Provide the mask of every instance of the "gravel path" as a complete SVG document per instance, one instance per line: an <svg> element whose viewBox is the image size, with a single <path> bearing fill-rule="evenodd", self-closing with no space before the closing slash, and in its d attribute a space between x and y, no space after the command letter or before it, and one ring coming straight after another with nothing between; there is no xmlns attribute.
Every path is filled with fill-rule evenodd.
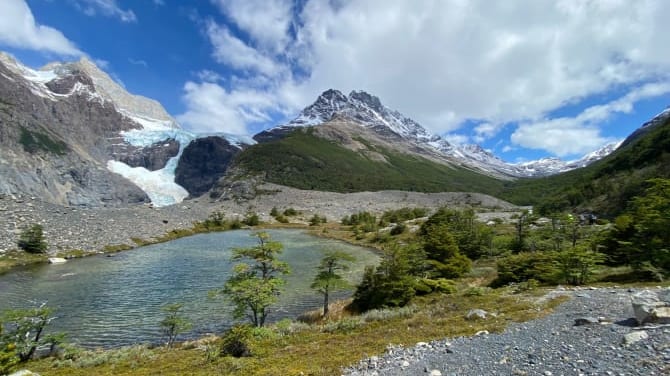
<svg viewBox="0 0 670 376"><path fill-rule="evenodd" d="M370 358L347 370L346 375L553 375L670 375L670 326L635 328L630 297L636 291L620 289L603 288L572 291L557 291L553 294L571 294L571 300L558 307L552 314L537 320L513 325L501 334L485 334L473 337L462 337L417 344L411 348L390 348L384 356ZM623 344L624 336L633 333L645 332L649 337L632 344ZM583 325L574 325L577 319L597 322Z"/></svg>

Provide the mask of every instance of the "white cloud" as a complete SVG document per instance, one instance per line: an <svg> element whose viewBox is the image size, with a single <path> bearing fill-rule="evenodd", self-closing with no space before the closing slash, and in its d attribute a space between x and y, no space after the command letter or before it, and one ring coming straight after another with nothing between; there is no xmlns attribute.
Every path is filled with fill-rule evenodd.
<svg viewBox="0 0 670 376"><path fill-rule="evenodd" d="M165 3L164 0L153 0L153 3L158 6L162 6L166 4Z"/></svg>
<svg viewBox="0 0 670 376"><path fill-rule="evenodd" d="M522 123L511 135L512 142L522 147L547 150L559 156L582 154L593 150L607 143L615 140L602 135L600 126L617 113L630 113L633 109L634 102L670 93L670 81L656 83L650 83L634 89L622 97L605 104L592 106L586 109L574 117L565 117L550 119L544 119L536 122Z"/></svg>
<svg viewBox="0 0 670 376"><path fill-rule="evenodd" d="M177 120L194 132L224 132L237 135L244 135L248 134L246 125L266 121L271 119L265 111L278 106L270 96L263 93L251 90L242 90L228 91L223 87L215 83L209 82L197 83L188 81L184 87L185 93L183 98L189 110L185 113L177 116Z"/></svg>
<svg viewBox="0 0 670 376"><path fill-rule="evenodd" d="M246 44L245 42L231 34L229 29L212 21L208 21L206 30L208 37L214 48L213 57L219 62L241 70L271 76L277 75L280 71L280 65L254 48Z"/></svg>
<svg viewBox="0 0 670 376"><path fill-rule="evenodd" d="M209 70L205 69L200 71L195 74L201 81L208 82L217 82L223 80L223 77L218 73L211 70Z"/></svg>
<svg viewBox="0 0 670 376"><path fill-rule="evenodd" d="M212 2L218 6L222 12L242 30L247 33L257 46L262 49L269 50L274 53L278 53L282 51L290 41L288 33L292 20L292 2L288 0L212 0Z"/></svg>
<svg viewBox="0 0 670 376"><path fill-rule="evenodd" d="M117 4L116 0L73 0L75 6L85 14L89 16L95 16L99 14L109 17L117 17L123 22L137 22L137 18L134 12L130 9L124 10Z"/></svg>
<svg viewBox="0 0 670 376"><path fill-rule="evenodd" d="M10 46L18 48L50 52L65 55L81 55L82 53L73 42L69 40L59 31L51 27L37 24L33 15L30 9L24 0L1 0L0 5L0 44L4 44Z"/></svg>
<svg viewBox="0 0 670 376"><path fill-rule="evenodd" d="M670 14L670 2L658 0L577 2L570 0L514 0L494 2L483 0L429 0L418 2L394 0L341 1L307 0L300 10L283 1L261 2L257 1L216 0L223 14L236 25L235 31L210 21L206 28L217 61L236 70L242 79L230 81L230 92L253 89L274 99L282 108L297 111L314 100L321 91L332 87L346 92L361 88L380 97L386 105L399 110L438 134L455 132L469 119L481 125L474 129L475 138L481 141L497 134L503 125L514 121L539 125L565 139L572 128L539 120L558 108L623 87L635 87L667 79L670 71L670 53L665 36L670 35L670 24L664 15ZM598 123L592 122L577 135L600 136ZM550 149L566 153L587 147L574 145L569 148L549 145ZM517 142L530 143L520 129ZM268 4L266 11L258 6ZM295 78L291 72L302 72Z"/></svg>

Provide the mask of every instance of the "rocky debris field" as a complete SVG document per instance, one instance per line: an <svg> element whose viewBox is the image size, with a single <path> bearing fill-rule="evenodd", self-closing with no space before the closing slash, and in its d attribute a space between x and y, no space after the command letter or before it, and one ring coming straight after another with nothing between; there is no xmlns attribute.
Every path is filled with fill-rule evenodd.
<svg viewBox="0 0 670 376"><path fill-rule="evenodd" d="M480 333L476 336L454 338L417 344L413 347L390 347L383 356L369 358L346 370L346 375L431 375L549 375L669 375L670 369L670 322L638 325L639 312L634 312L630 299L637 294L648 297L649 291L642 292L638 289L592 288L570 291L562 289L552 291L551 296L566 294L572 297L569 301L557 307L553 313L538 320L514 324L501 334ZM670 298L670 289L654 289L653 293ZM663 303L670 306L670 300Z"/></svg>
<svg viewBox="0 0 670 376"><path fill-rule="evenodd" d="M314 214L325 216L331 221L338 221L344 216L364 210L379 213L387 210L405 207L419 207L436 208L444 205L461 207L472 205L498 211L495 215L509 216L517 207L486 195L465 193L436 193L430 194L394 191L368 192L346 194L300 190L282 186L268 184L259 187L260 194L249 200L228 200L213 202L206 196L166 207L154 208L148 205L137 205L118 208L106 208L67 207L47 203L32 197L15 195L0 195L0 254L15 248L20 232L33 223L42 224L50 254L63 250L81 250L85 252L99 252L107 245L134 244L132 237L147 240L163 235L172 230L192 228L194 222L206 220L211 212L220 211L230 218L242 217L248 212L255 212L265 221L273 221L268 212L275 206L281 210L290 207L302 212L302 220L306 221Z"/></svg>

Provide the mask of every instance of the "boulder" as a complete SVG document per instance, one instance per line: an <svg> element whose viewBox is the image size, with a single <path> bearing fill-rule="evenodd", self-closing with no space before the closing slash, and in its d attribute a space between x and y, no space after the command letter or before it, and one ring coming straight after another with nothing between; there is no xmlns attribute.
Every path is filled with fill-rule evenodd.
<svg viewBox="0 0 670 376"><path fill-rule="evenodd" d="M647 323L670 323L670 289L665 289L658 292L647 290L634 294L631 299L632 304L635 318L640 326Z"/></svg>
<svg viewBox="0 0 670 376"><path fill-rule="evenodd" d="M65 263L68 261L64 258L56 257L50 257L52 258L48 258L48 263L51 264L60 264Z"/></svg>

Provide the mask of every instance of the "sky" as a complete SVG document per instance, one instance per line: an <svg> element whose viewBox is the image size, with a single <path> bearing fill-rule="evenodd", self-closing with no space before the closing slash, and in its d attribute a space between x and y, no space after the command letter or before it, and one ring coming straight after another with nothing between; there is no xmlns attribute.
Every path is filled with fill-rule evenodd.
<svg viewBox="0 0 670 376"><path fill-rule="evenodd" d="M387 106L419 122L430 131L457 143L478 143L509 163L556 156L568 161L624 137L670 105L670 49L668 44L670 0L510 0L500 1L476 0L123 0L0 0L0 47L34 69L52 61L74 61L86 55L130 92L159 100L184 129L196 132L225 132L235 134L251 134L289 121L330 87L341 91L364 90L378 97Z"/></svg>

